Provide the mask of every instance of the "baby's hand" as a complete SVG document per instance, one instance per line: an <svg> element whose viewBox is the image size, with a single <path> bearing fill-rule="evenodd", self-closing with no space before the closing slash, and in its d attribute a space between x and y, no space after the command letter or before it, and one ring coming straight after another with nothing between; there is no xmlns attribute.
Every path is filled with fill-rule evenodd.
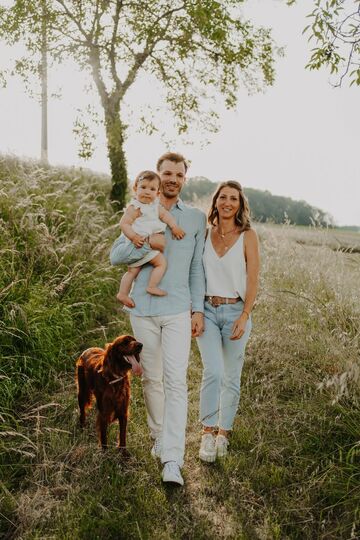
<svg viewBox="0 0 360 540"><path fill-rule="evenodd" d="M185 234L186 234L184 230L177 226L176 226L172 228L172 236L179 240L183 238L184 238Z"/></svg>
<svg viewBox="0 0 360 540"><path fill-rule="evenodd" d="M143 247L145 241L145 237L143 237L138 234L136 234L132 240L132 241L136 248L140 248Z"/></svg>

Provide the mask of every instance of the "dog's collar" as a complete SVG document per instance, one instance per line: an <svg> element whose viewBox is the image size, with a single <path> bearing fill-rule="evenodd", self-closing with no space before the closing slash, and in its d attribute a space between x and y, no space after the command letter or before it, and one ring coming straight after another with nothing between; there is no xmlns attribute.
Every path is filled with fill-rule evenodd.
<svg viewBox="0 0 360 540"><path fill-rule="evenodd" d="M111 381L109 381L109 384L113 385L122 380L128 375L126 373L126 375L119 377L118 377ZM124 359L131 365L133 364L129 361L128 356L124 356ZM111 375L114 376L116 375L111 371Z"/></svg>
<svg viewBox="0 0 360 540"><path fill-rule="evenodd" d="M116 383L125 378L127 376L125 375L121 377L119 377L109 382L110 385L111 383L111 385Z"/></svg>

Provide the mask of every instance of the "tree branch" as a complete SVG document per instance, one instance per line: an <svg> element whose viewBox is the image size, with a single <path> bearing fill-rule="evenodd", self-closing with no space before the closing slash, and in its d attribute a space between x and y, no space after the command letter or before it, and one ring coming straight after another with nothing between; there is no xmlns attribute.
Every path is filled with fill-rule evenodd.
<svg viewBox="0 0 360 540"><path fill-rule="evenodd" d="M99 9L99 0L96 0L95 12L94 16L91 30L89 36L91 39L92 40L94 35L96 23L100 22L99 21L98 17Z"/></svg>
<svg viewBox="0 0 360 540"><path fill-rule="evenodd" d="M81 34L83 35L87 42L89 42L91 36L85 31L80 22L71 12L67 7L65 1L63 0L55 0L57 3L61 5L64 11L67 16L78 28Z"/></svg>
<svg viewBox="0 0 360 540"><path fill-rule="evenodd" d="M99 48L94 45L89 45L89 60L91 67L94 81L98 90L101 100L103 106L106 111L108 109L109 101L109 95L106 89L106 87L101 74L101 65L99 52Z"/></svg>
<svg viewBox="0 0 360 540"><path fill-rule="evenodd" d="M355 45L355 43L353 43L349 55L347 65L345 69L340 78L339 82L335 85L333 86L337 87L341 87L342 82L345 77L348 73L352 62L352 58Z"/></svg>
<svg viewBox="0 0 360 540"><path fill-rule="evenodd" d="M144 63L151 54L153 52L154 48L158 42L160 42L163 38L159 37L159 39L153 41L151 45L147 42L142 52L135 54L135 61L133 65L128 72L127 76L123 84L122 83L122 88L120 94L121 99L125 94L128 89L134 81L139 70Z"/></svg>
<svg viewBox="0 0 360 540"><path fill-rule="evenodd" d="M175 13L179 11L182 11L186 6L187 5L183 4L177 8L172 8L174 9L169 10L161 15L154 21L153 25L157 25L162 19L167 18L169 17L171 20L171 16Z"/></svg>
<svg viewBox="0 0 360 540"><path fill-rule="evenodd" d="M135 61L133 65L130 69L119 93L119 97L122 98L125 94L128 89L134 81L139 70L144 63L148 57L150 53L145 48L143 52L135 54Z"/></svg>
<svg viewBox="0 0 360 540"><path fill-rule="evenodd" d="M122 83L117 73L116 67L116 63L115 44L117 36L119 22L120 14L122 8L123 2L122 0L116 2L115 7L115 13L113 18L114 22L110 50L108 56L110 63L110 67L113 79L116 85L116 89L121 93Z"/></svg>

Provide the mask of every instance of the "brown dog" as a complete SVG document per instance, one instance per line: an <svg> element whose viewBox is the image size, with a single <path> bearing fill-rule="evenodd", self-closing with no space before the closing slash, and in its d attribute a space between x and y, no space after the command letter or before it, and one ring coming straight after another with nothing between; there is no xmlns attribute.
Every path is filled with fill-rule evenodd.
<svg viewBox="0 0 360 540"><path fill-rule="evenodd" d="M130 334L118 337L104 349L98 348L90 348L83 352L76 363L76 376L78 391L78 402L80 410L80 425L84 428L86 417L86 410L91 407L92 396L95 396L98 411L96 425L99 441L104 450L107 446L107 426L115 420L119 420L119 449L124 450L126 446L126 434L130 393L130 369L139 376L142 372L139 355L142 349L142 344L138 342Z"/></svg>

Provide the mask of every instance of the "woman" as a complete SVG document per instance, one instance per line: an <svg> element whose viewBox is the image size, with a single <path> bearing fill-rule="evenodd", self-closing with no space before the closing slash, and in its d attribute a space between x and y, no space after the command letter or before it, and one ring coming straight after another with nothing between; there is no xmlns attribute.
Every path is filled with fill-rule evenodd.
<svg viewBox="0 0 360 540"><path fill-rule="evenodd" d="M250 226L250 213L247 200L239 183L234 181L221 183L214 195L208 217L211 228L208 233L205 245L203 260L206 278L205 315L205 332L197 339L204 367L200 398L200 420L203 426L203 431L199 456L202 461L213 462L218 457L223 457L227 454L228 436L232 428L240 397L240 383L245 347L251 331L251 312L257 292L259 268L259 252L257 234Z"/></svg>

